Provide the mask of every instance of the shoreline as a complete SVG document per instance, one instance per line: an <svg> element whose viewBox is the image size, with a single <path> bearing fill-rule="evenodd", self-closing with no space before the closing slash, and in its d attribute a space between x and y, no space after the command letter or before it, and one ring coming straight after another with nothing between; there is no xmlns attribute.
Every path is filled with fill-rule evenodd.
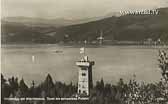
<svg viewBox="0 0 168 104"><path fill-rule="evenodd" d="M76 44L77 45L73 44L74 45L70 44L72 45L68 44L1 44L1 49L5 49L16 48L24 49L22 48L45 48L50 47L54 47L58 48L56 47L71 48L79 48L83 47L90 48L103 48L114 47L129 48L133 48L148 49L164 49L168 50L168 45L89 45L91 44L86 45Z"/></svg>

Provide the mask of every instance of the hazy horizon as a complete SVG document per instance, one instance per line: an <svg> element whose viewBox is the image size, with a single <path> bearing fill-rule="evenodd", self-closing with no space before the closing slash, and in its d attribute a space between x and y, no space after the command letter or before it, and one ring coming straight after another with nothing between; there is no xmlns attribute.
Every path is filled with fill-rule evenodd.
<svg viewBox="0 0 168 104"><path fill-rule="evenodd" d="M16 16L31 17L49 19L61 18L66 19L80 19L96 17L104 16L111 13L116 12L118 12L122 10L132 10L147 9L160 8L164 7L168 7L168 0L147 0L149 1L143 0L67 0L41 0L2 0L1 3L1 14L2 18L5 17L18 17Z"/></svg>

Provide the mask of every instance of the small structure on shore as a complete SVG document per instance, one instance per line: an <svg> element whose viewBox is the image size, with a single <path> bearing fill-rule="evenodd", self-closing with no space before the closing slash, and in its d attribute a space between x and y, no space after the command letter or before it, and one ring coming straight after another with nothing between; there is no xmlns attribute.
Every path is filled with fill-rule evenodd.
<svg viewBox="0 0 168 104"><path fill-rule="evenodd" d="M104 37L103 36L103 32L101 30L100 36L96 39L98 40L100 45L104 44L103 43Z"/></svg>

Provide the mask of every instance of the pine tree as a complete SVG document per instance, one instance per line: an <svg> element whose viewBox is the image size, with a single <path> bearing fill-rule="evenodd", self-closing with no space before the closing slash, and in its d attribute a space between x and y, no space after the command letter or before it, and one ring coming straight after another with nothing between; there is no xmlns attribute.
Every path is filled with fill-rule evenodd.
<svg viewBox="0 0 168 104"><path fill-rule="evenodd" d="M29 95L32 97L35 97L35 83L33 79L32 84L29 90L30 90L29 93L30 91Z"/></svg>
<svg viewBox="0 0 168 104"><path fill-rule="evenodd" d="M42 83L42 88L45 92L46 96L51 97L52 96L54 91L53 92L54 88L54 84L52 78L50 74L48 74L43 84Z"/></svg>
<svg viewBox="0 0 168 104"><path fill-rule="evenodd" d="M14 96L15 96L15 95L18 90L18 85L19 87L18 82L18 78L17 77L15 78L13 77L8 79L9 85L11 91L11 95Z"/></svg>
<svg viewBox="0 0 168 104"><path fill-rule="evenodd" d="M6 82L6 80L2 74L1 75L1 84L5 84Z"/></svg>
<svg viewBox="0 0 168 104"><path fill-rule="evenodd" d="M28 87L25 83L23 77L20 81L19 86L19 90L21 95L19 96L24 97L28 96Z"/></svg>
<svg viewBox="0 0 168 104"><path fill-rule="evenodd" d="M9 97L10 93L10 88L6 81L6 80L2 74L1 75L1 101L3 104L3 98L5 97Z"/></svg>

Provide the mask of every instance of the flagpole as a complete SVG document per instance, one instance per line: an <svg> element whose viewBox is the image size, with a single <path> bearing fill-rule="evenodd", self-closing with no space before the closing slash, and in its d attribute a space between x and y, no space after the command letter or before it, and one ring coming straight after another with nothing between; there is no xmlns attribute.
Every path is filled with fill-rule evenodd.
<svg viewBox="0 0 168 104"><path fill-rule="evenodd" d="M83 60L85 60L85 56L86 54L85 49L87 41L85 39L83 47L80 48L80 53L82 57Z"/></svg>

